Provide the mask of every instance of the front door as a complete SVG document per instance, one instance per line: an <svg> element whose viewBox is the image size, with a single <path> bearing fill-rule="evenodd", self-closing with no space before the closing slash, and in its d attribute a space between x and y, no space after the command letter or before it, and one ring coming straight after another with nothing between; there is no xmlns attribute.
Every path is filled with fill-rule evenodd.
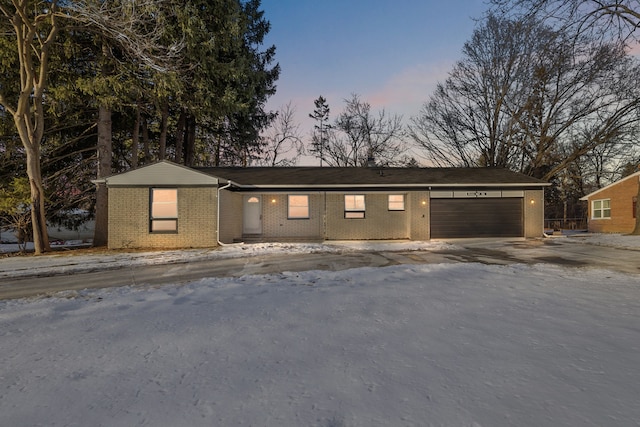
<svg viewBox="0 0 640 427"><path fill-rule="evenodd" d="M243 212L243 234L262 234L262 210L261 195L244 195Z"/></svg>

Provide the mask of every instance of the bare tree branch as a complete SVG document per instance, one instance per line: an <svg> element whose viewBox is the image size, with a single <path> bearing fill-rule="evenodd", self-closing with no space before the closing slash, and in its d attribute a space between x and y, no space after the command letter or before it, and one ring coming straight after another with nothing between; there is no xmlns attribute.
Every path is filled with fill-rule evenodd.
<svg viewBox="0 0 640 427"><path fill-rule="evenodd" d="M165 71L176 67L176 63L184 46L184 41L175 42L168 46L164 46L162 41L164 22L172 17L172 8L161 0L126 0L110 1L79 0L67 3L61 13L65 17L93 32L101 34L108 40L112 41L125 51L128 57L157 71Z"/></svg>
<svg viewBox="0 0 640 427"><path fill-rule="evenodd" d="M401 162L401 156L404 152L404 131L401 117L396 115L390 116L382 109L376 117L371 111L370 104L362 101L357 94L353 94L351 98L345 101L345 108L336 119L333 129L330 133L324 158L331 166L366 166L373 158L380 165L394 165Z"/></svg>
<svg viewBox="0 0 640 427"><path fill-rule="evenodd" d="M302 154L304 150L303 144L299 129L299 124L295 123L295 109L290 102L278 111L276 119L271 126L262 137L263 143L263 158L259 159L257 163L261 165L274 167L277 166L290 166L295 165Z"/></svg>

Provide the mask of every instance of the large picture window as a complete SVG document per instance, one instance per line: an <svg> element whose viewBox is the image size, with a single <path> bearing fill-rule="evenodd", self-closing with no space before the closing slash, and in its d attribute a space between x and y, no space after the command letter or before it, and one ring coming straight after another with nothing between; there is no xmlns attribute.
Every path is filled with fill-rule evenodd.
<svg viewBox="0 0 640 427"><path fill-rule="evenodd" d="M401 195L388 195L388 210L391 211L404 211L405 209L405 202L404 195L400 194Z"/></svg>
<svg viewBox="0 0 640 427"><path fill-rule="evenodd" d="M592 219L602 219L611 218L611 212L610 199L605 199L601 200L594 200L592 203Z"/></svg>
<svg viewBox="0 0 640 427"><path fill-rule="evenodd" d="M309 219L309 195L288 195L288 219Z"/></svg>
<svg viewBox="0 0 640 427"><path fill-rule="evenodd" d="M350 219L360 219L365 218L365 195L345 195L345 218Z"/></svg>
<svg viewBox="0 0 640 427"><path fill-rule="evenodd" d="M150 232L166 233L177 232L178 213L177 200L177 189L166 189L152 188L150 195Z"/></svg>

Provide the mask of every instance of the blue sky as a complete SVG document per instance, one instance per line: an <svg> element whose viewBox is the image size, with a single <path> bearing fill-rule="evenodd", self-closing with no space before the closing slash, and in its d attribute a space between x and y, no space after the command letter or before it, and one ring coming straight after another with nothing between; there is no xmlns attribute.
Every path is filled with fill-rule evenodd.
<svg viewBox="0 0 640 427"><path fill-rule="evenodd" d="M388 113L403 115L405 122L419 111L438 81L443 81L455 62L460 59L462 46L470 37L476 24L473 18L479 18L488 7L483 0L432 1L428 0L327 0L321 1L299 0L262 0L262 8L272 27L264 45L276 45L276 59L282 69L277 85L279 92L269 100L268 108L275 110L289 102L297 109L296 118L305 137L312 124L307 118L314 108L312 101L322 94L328 101L331 111L331 121L342 110L345 98L356 92L376 110L384 108Z"/></svg>

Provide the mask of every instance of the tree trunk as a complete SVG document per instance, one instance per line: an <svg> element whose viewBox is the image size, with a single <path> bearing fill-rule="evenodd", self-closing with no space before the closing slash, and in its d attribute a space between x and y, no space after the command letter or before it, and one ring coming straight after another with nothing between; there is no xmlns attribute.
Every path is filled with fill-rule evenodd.
<svg viewBox="0 0 640 427"><path fill-rule="evenodd" d="M14 122L19 135L25 149L27 168L27 173L30 185L31 200L31 218L32 224L34 249L36 254L40 254L46 251L50 250L45 214L45 196L42 178L40 160L40 145L38 133L31 131L24 116L17 112L14 116Z"/></svg>
<svg viewBox="0 0 640 427"><path fill-rule="evenodd" d="M186 121L185 138L185 150L184 148L185 165L189 166L193 166L195 162L195 151L196 121L193 116L189 115Z"/></svg>
<svg viewBox="0 0 640 427"><path fill-rule="evenodd" d="M141 117L140 108L136 105L136 115L135 122L132 134L131 160L131 169L137 169L138 165L139 155L139 145L140 123Z"/></svg>
<svg viewBox="0 0 640 427"><path fill-rule="evenodd" d="M215 152L214 162L214 166L219 167L221 162L222 136L218 135L216 138L215 148L214 152Z"/></svg>
<svg viewBox="0 0 640 427"><path fill-rule="evenodd" d="M168 103L165 99L162 104L161 117L161 130L159 138L159 160L164 160L166 156L166 146L168 130L169 107Z"/></svg>
<svg viewBox="0 0 640 427"><path fill-rule="evenodd" d="M33 21L29 21L29 7L34 6L26 1L14 1L15 13L7 13L11 9L2 8L4 17L13 27L15 34L20 80L20 90L14 106L10 105L0 93L0 103L4 110L12 114L16 128L25 151L31 196L31 215L35 253L40 254L50 249L47 231L45 209L45 198L41 167L41 143L43 138L45 125L44 112L44 100L49 68L50 49L56 38L59 28L57 22L57 7L55 1L45 13L47 17L44 21L41 16Z"/></svg>
<svg viewBox="0 0 640 427"><path fill-rule="evenodd" d="M183 151L186 128L186 114L183 110L180 114L177 125L176 134L176 145L174 161L177 163L182 163L183 155Z"/></svg>
<svg viewBox="0 0 640 427"><path fill-rule="evenodd" d="M27 173L29 178L31 194L31 217L33 232L33 238L35 253L40 254L46 251L50 250L45 214L45 197L41 174L40 161L39 144L33 144L30 148L26 150L27 164Z"/></svg>
<svg viewBox="0 0 640 427"><path fill-rule="evenodd" d="M151 155L150 154L150 145L148 127L147 119L144 115L142 118L141 124L143 151L143 164L148 164L150 160Z"/></svg>
<svg viewBox="0 0 640 427"><path fill-rule="evenodd" d="M98 133L97 150L98 161L97 174L98 179L104 178L112 174L112 128L111 109L104 105L99 105L97 129ZM93 246L105 246L108 242L108 191L105 184L98 184L96 191L95 220L94 239Z"/></svg>

